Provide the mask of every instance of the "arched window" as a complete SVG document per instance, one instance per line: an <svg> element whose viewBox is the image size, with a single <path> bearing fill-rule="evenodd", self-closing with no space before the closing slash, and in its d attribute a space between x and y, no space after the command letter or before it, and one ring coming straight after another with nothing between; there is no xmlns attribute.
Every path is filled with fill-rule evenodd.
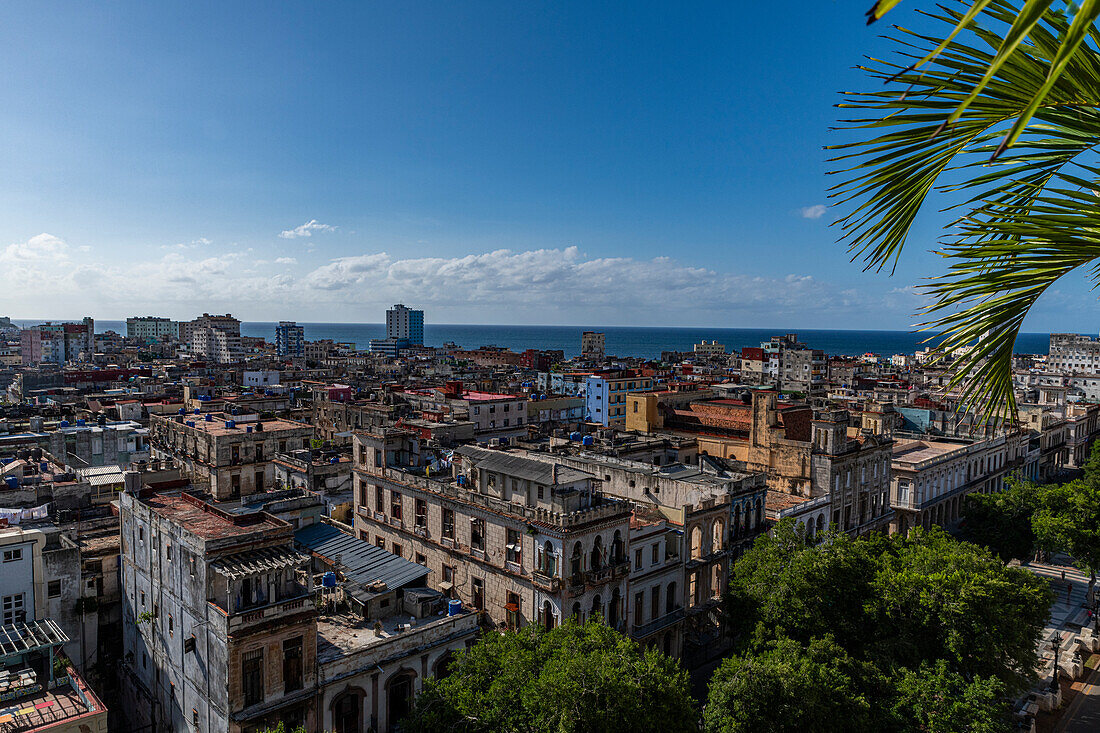
<svg viewBox="0 0 1100 733"><path fill-rule="evenodd" d="M712 598L720 598L722 594L722 563L717 563L713 566L712 581Z"/></svg>
<svg viewBox="0 0 1100 733"><path fill-rule="evenodd" d="M603 552L602 537L597 535L594 542L589 565L591 571L597 571L601 569L603 565Z"/></svg>
<svg viewBox="0 0 1100 733"><path fill-rule="evenodd" d="M554 577L557 571L553 545L550 541L546 541L543 548L543 563L542 572L549 577Z"/></svg>
<svg viewBox="0 0 1100 733"><path fill-rule="evenodd" d="M549 600L546 600L543 605L542 619L544 628L548 631L554 628L556 624L556 619L555 619L553 606Z"/></svg>
<svg viewBox="0 0 1100 733"><path fill-rule="evenodd" d="M764 507L762 499L758 498L756 501L755 522L755 526L759 526L763 523L764 517Z"/></svg>
<svg viewBox="0 0 1100 733"><path fill-rule="evenodd" d="M742 514L742 509L740 503L734 508L732 531L734 539L741 534Z"/></svg>
<svg viewBox="0 0 1100 733"><path fill-rule="evenodd" d="M672 613L678 607L677 592L677 586L676 582L672 582L667 586L666 593L666 613Z"/></svg>
<svg viewBox="0 0 1100 733"><path fill-rule="evenodd" d="M621 601L619 588L615 588L609 603L607 616L609 625L613 628L617 628L620 620L620 609Z"/></svg>
<svg viewBox="0 0 1100 733"><path fill-rule="evenodd" d="M820 535L824 530L824 523L825 519L824 514L818 514L816 521L816 534Z"/></svg>
<svg viewBox="0 0 1100 733"><path fill-rule="evenodd" d="M583 550L580 542L575 542L573 549L570 567L571 578L575 584L579 583L583 568Z"/></svg>
<svg viewBox="0 0 1100 733"><path fill-rule="evenodd" d="M602 619L604 614L603 604L600 595L596 595L593 599L591 610L590 617Z"/></svg>
<svg viewBox="0 0 1100 733"><path fill-rule="evenodd" d="M399 721L409 714L415 691L414 688L416 676L414 672L405 670L397 673L388 680L386 684L387 706L386 704L388 726L393 729Z"/></svg>
<svg viewBox="0 0 1100 733"><path fill-rule="evenodd" d="M617 564L622 563L625 559L625 552L621 532L622 531L616 530L613 538L611 550L611 564Z"/></svg>
<svg viewBox="0 0 1100 733"><path fill-rule="evenodd" d="M442 679L450 674L450 666L454 659L452 651L448 650L441 655L434 666L433 672L433 676L438 679Z"/></svg>
<svg viewBox="0 0 1100 733"><path fill-rule="evenodd" d="M581 606L579 602L575 602L573 605L571 615L574 620L579 623L582 621L582 613Z"/></svg>
<svg viewBox="0 0 1100 733"><path fill-rule="evenodd" d="M335 733L361 733L360 719L362 707L361 696L355 692L347 691L336 698L332 705Z"/></svg>
<svg viewBox="0 0 1100 733"><path fill-rule="evenodd" d="M691 531L691 538L690 557L693 559L702 558L702 530L697 524Z"/></svg>
<svg viewBox="0 0 1100 733"><path fill-rule="evenodd" d="M724 549L725 541L725 531L723 519L719 518L714 521L712 528L712 551L719 551Z"/></svg>

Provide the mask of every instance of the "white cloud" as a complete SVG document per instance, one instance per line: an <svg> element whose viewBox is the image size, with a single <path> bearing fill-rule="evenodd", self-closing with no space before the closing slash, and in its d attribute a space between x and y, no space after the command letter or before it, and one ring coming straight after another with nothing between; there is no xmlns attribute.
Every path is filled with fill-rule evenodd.
<svg viewBox="0 0 1100 733"><path fill-rule="evenodd" d="M819 219L827 212L828 208L825 204L819 204L800 208L799 213L802 218L809 219Z"/></svg>
<svg viewBox="0 0 1100 733"><path fill-rule="evenodd" d="M16 265L30 261L34 261L54 259L67 259L69 247L62 239L47 233L43 233L34 236L24 242L9 244L0 254L0 261L11 263Z"/></svg>
<svg viewBox="0 0 1100 733"><path fill-rule="evenodd" d="M331 232L336 230L335 226L320 223L315 218L294 228L280 232L279 237L289 239L311 237L314 231L323 232Z"/></svg>
<svg viewBox="0 0 1100 733"><path fill-rule="evenodd" d="M298 262L296 258L290 257L279 257L274 260L275 264L288 265L296 265Z"/></svg>

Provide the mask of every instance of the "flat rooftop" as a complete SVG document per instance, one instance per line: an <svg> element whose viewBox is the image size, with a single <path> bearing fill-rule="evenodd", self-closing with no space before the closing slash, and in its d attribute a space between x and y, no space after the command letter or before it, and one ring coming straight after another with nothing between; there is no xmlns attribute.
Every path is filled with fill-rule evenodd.
<svg viewBox="0 0 1100 733"><path fill-rule="evenodd" d="M927 460L941 457L953 452L967 449L966 445L958 443L923 440L896 440L893 447L892 460L897 462L912 463L919 463Z"/></svg>
<svg viewBox="0 0 1100 733"><path fill-rule="evenodd" d="M199 430L208 434L219 436L248 434L247 428L252 428L252 433L257 433L256 427L262 421L239 422L239 416L226 415L219 413L205 413L198 415L191 414L180 416L184 418L184 423L193 422L194 426L186 425L192 429ZM307 424L280 418L262 420L263 432L276 432L296 430L312 430L311 426ZM226 422L235 422L234 428L226 427ZM204 417L208 414L212 416L212 420L208 421Z"/></svg>
<svg viewBox="0 0 1100 733"><path fill-rule="evenodd" d="M403 634L407 634L436 623L465 616L449 617L442 611L436 616L420 619L407 615L396 614L380 620L382 625L381 636L375 633L375 620L362 619L350 614L340 614L319 617L317 625L318 638L317 649L317 663L322 664L334 661L374 645L383 643ZM410 630L398 632L398 627L408 623Z"/></svg>
<svg viewBox="0 0 1100 733"><path fill-rule="evenodd" d="M204 539L216 539L243 536L268 529L276 529L284 525L257 513L248 514L230 519L220 514L212 507L186 499L182 496L156 495L142 500L153 512L166 519L183 527L195 535Z"/></svg>

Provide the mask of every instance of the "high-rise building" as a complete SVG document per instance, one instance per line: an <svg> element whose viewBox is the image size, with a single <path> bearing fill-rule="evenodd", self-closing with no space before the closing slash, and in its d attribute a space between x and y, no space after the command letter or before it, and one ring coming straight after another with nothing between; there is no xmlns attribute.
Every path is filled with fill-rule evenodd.
<svg viewBox="0 0 1100 733"><path fill-rule="evenodd" d="M291 321L281 321L275 329L276 351L279 357L304 357L304 328Z"/></svg>
<svg viewBox="0 0 1100 733"><path fill-rule="evenodd" d="M596 360L602 360L605 356L605 334L601 332L586 331L582 333L581 357L585 359Z"/></svg>
<svg viewBox="0 0 1100 733"><path fill-rule="evenodd" d="M408 341L410 345L422 346L424 342L423 336L424 318L424 311L410 309L402 304L397 304L387 311L386 318L386 338Z"/></svg>
<svg viewBox="0 0 1100 733"><path fill-rule="evenodd" d="M26 365L32 364L49 363L62 365L69 361L77 360L82 351L90 357L94 350L94 320L86 316L80 323L47 323L27 328L21 332L21 353L22 363Z"/></svg>
<svg viewBox="0 0 1100 733"><path fill-rule="evenodd" d="M395 357L400 355L401 351L411 346L424 346L423 334L424 316L423 311L410 309L402 304L397 304L386 312L386 339L371 339L370 344L370 352Z"/></svg>
<svg viewBox="0 0 1100 733"><path fill-rule="evenodd" d="M178 332L178 325L175 321L163 317L147 316L139 317L135 316L126 319L127 337L141 339L147 342L154 341L161 341L169 337L175 337Z"/></svg>
<svg viewBox="0 0 1100 733"><path fill-rule="evenodd" d="M240 321L229 314L221 316L204 313L201 317L189 322L180 322L179 327L180 340L187 345L188 351L194 356L208 359L217 363L225 363L234 361L241 357Z"/></svg>

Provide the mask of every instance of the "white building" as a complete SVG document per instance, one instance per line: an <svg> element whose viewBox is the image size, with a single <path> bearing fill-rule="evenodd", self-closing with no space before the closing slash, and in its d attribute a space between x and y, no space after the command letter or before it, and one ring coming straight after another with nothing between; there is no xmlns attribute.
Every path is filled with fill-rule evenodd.
<svg viewBox="0 0 1100 733"><path fill-rule="evenodd" d="M410 309L402 304L396 304L386 312L386 338L407 341L411 345L424 345L424 311Z"/></svg>
<svg viewBox="0 0 1100 733"><path fill-rule="evenodd" d="M134 316L126 319L127 338L135 338L147 341L161 341L168 338L174 338L178 333L178 323L168 318L149 316L138 317Z"/></svg>
<svg viewBox="0 0 1100 733"><path fill-rule="evenodd" d="M721 356L726 354L726 347L714 340L708 341L704 340L693 346L694 353L701 356Z"/></svg>

